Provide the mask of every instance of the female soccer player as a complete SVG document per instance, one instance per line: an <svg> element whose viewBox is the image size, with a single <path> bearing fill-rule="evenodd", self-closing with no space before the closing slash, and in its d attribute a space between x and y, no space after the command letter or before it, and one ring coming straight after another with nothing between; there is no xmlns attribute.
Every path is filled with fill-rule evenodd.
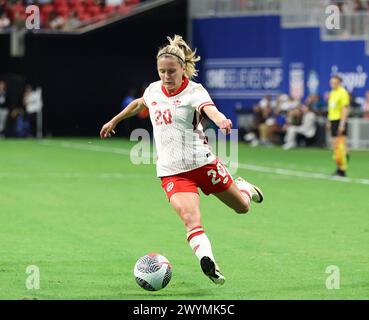
<svg viewBox="0 0 369 320"><path fill-rule="evenodd" d="M160 80L150 84L142 97L133 101L121 112L104 125L99 133L102 139L110 137L119 122L138 113L144 108L149 109L157 151L157 176L161 178L162 185L170 203L184 223L189 244L199 260L203 271L215 284L223 284L225 279L216 263L209 240L201 226L199 187L206 195L213 194L228 206L238 213L247 213L250 207L251 200L259 203L263 201L263 195L260 189L241 178L233 179L222 162L211 151L206 140L201 123L201 118L204 113L221 129L223 133L228 134L232 127L232 122L219 112L209 95L202 85L191 81L191 77L198 76L194 65L200 59L180 36L175 35L173 39L168 37L169 44L160 49L157 55L157 68Z"/></svg>

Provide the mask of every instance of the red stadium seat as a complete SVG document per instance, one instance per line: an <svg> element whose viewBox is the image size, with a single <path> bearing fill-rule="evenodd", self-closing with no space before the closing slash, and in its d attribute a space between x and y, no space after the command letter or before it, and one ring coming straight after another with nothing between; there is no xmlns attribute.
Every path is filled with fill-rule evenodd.
<svg viewBox="0 0 369 320"><path fill-rule="evenodd" d="M95 5L93 6L91 6L87 7L87 12L91 14L89 15L96 16L101 13L101 10L99 6Z"/></svg>
<svg viewBox="0 0 369 320"><path fill-rule="evenodd" d="M69 5L70 9L76 10L76 8L83 8L84 10L84 5L82 3L76 2L74 3L70 3Z"/></svg>
<svg viewBox="0 0 369 320"><path fill-rule="evenodd" d="M95 0L85 0L84 2L86 6L91 6L96 5L94 1Z"/></svg>
<svg viewBox="0 0 369 320"><path fill-rule="evenodd" d="M135 5L141 2L139 1L141 0L125 0L125 3L128 5Z"/></svg>
<svg viewBox="0 0 369 320"><path fill-rule="evenodd" d="M9 7L8 14L10 19L13 20L15 16L18 13L21 17L23 13L24 15L25 13L25 7L18 3L14 5Z"/></svg>
<svg viewBox="0 0 369 320"><path fill-rule="evenodd" d="M109 14L115 11L116 11L115 6L109 5L107 7L106 5L103 9L103 12L107 14Z"/></svg>
<svg viewBox="0 0 369 320"><path fill-rule="evenodd" d="M74 7L82 5L81 0L69 0L69 6Z"/></svg>
<svg viewBox="0 0 369 320"><path fill-rule="evenodd" d="M54 0L54 5L57 6L67 6L67 1L65 0Z"/></svg>
<svg viewBox="0 0 369 320"><path fill-rule="evenodd" d="M48 14L54 10L54 9L53 5L49 4L45 4L45 5L41 7L41 13L44 14Z"/></svg>
<svg viewBox="0 0 369 320"><path fill-rule="evenodd" d="M79 15L78 19L79 18L82 22L84 22L91 19L91 15L87 13L86 13Z"/></svg>
<svg viewBox="0 0 369 320"><path fill-rule="evenodd" d="M57 6L56 8L56 12L60 15L64 17L67 17L69 14L70 10L68 6Z"/></svg>
<svg viewBox="0 0 369 320"><path fill-rule="evenodd" d="M86 11L84 6L80 5L74 7L70 10L75 10L73 11L77 12L77 15L80 15L85 13Z"/></svg>
<svg viewBox="0 0 369 320"><path fill-rule="evenodd" d="M131 10L130 6L128 6L124 3L120 6L118 11L122 14L126 14L131 11Z"/></svg>
<svg viewBox="0 0 369 320"><path fill-rule="evenodd" d="M49 13L41 13L41 24L44 25L45 25L48 20L49 20Z"/></svg>

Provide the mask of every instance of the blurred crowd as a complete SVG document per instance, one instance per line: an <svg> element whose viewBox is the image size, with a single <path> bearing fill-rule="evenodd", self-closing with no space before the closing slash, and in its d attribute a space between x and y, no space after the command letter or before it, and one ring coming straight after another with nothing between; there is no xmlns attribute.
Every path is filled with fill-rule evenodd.
<svg viewBox="0 0 369 320"><path fill-rule="evenodd" d="M42 92L41 88L34 88L30 85L25 86L22 98L19 103L18 99L14 99L9 92L7 84L4 80L0 80L0 138L7 137L37 137L37 123L40 118L41 112L43 106L42 97Z"/></svg>
<svg viewBox="0 0 369 320"><path fill-rule="evenodd" d="M252 113L252 124L246 131L242 138L253 146L262 145L281 145L285 150L300 146L312 145L316 143L318 127L318 117L325 118L327 114L327 107L328 93L322 98L318 95L311 95L307 97L305 101L301 101L295 100L286 94L281 94L274 99L270 96L266 96L253 106ZM369 90L368 90L363 101L356 99L351 93L350 98L350 115L369 119Z"/></svg>
<svg viewBox="0 0 369 320"><path fill-rule="evenodd" d="M40 29L63 30L73 30L91 23L97 22L119 15L128 13L134 6L146 0L0 0L0 29L9 29L13 27L20 28L24 28L27 17L26 7L30 5L35 5L39 7L40 11Z"/></svg>
<svg viewBox="0 0 369 320"><path fill-rule="evenodd" d="M333 0L329 3L337 6L342 14L351 14L356 12L360 12L369 11L369 0Z"/></svg>

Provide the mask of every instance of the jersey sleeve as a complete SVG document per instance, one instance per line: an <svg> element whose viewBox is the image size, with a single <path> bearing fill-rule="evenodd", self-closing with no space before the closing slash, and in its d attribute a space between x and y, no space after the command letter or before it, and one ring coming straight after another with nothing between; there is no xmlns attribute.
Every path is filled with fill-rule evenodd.
<svg viewBox="0 0 369 320"><path fill-rule="evenodd" d="M194 106L196 110L197 111L201 114L202 114L203 108L206 106L215 106L215 105L206 89L200 84L194 88Z"/></svg>

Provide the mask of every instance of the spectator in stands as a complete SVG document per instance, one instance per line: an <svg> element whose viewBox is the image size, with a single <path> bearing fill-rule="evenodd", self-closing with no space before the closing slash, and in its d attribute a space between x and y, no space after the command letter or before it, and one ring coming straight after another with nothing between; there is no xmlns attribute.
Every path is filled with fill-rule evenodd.
<svg viewBox="0 0 369 320"><path fill-rule="evenodd" d="M258 146L260 137L260 133L259 129L261 124L265 122L265 120L263 117L262 110L259 104L255 104L253 107L252 112L253 114L251 127L247 129L247 132L244 137L244 140L251 143L252 146Z"/></svg>
<svg viewBox="0 0 369 320"><path fill-rule="evenodd" d="M6 0L0 0L0 14L1 14L7 11L7 4Z"/></svg>
<svg viewBox="0 0 369 320"><path fill-rule="evenodd" d="M269 145L270 141L268 135L268 127L272 124L274 116L273 112L271 96L266 96L258 103L261 108L262 119L264 120L259 126L259 130L260 144L265 145Z"/></svg>
<svg viewBox="0 0 369 320"><path fill-rule="evenodd" d="M10 107L8 93L7 95L7 90L5 81L1 80L0 81L0 137L2 137L5 135L5 131L9 112Z"/></svg>
<svg viewBox="0 0 369 320"><path fill-rule="evenodd" d="M347 5L344 1L338 0L334 0L336 1L332 1L332 4L337 6L341 14L343 14L343 15L348 13L349 11L349 9Z"/></svg>
<svg viewBox="0 0 369 320"><path fill-rule="evenodd" d="M276 108L270 116L266 121L265 123L267 127L267 138L268 144L280 145L282 141L283 137L285 133L284 127L286 122L286 118L284 112L282 112L280 108Z"/></svg>
<svg viewBox="0 0 369 320"><path fill-rule="evenodd" d="M313 95L310 95L306 98L305 103L308 107L318 115L322 115L324 112L324 105L321 100L319 95L315 94L311 94Z"/></svg>
<svg viewBox="0 0 369 320"><path fill-rule="evenodd" d="M40 87L33 91L32 85L26 85L23 98L23 103L25 107L26 115L24 120L28 123L29 129L27 136L31 136L36 137L37 135L37 116L41 111L43 106L42 97L42 92Z"/></svg>
<svg viewBox="0 0 369 320"><path fill-rule="evenodd" d="M0 13L0 29L4 29L10 27L11 23L10 19L9 18L6 13L7 12L4 12Z"/></svg>
<svg viewBox="0 0 369 320"><path fill-rule="evenodd" d="M268 135L268 127L266 121L272 114L272 103L271 96L264 96L253 108L253 121L251 127L248 131L244 138L248 142L250 142L252 146L256 146L260 144L269 144Z"/></svg>
<svg viewBox="0 0 369 320"><path fill-rule="evenodd" d="M23 106L21 106L15 108L11 110L10 117L10 135L16 137L22 138L28 136L29 128L29 124L26 117L25 110Z"/></svg>
<svg viewBox="0 0 369 320"><path fill-rule="evenodd" d="M3 18L6 25L10 19L9 28L13 26L18 29L24 28L27 15L24 8L29 5L39 5L41 14L41 28L45 29L60 30L65 27L65 30L72 30L81 26L81 24L85 25L106 19L115 15L126 14L142 0L132 0L128 1L120 0L67 0L58 2L53 0L0 0L0 18L4 11L7 15L7 19ZM71 12L76 11L76 14Z"/></svg>
<svg viewBox="0 0 369 320"><path fill-rule="evenodd" d="M22 29L25 28L25 21L24 14L23 16L19 11L15 12L14 17L12 23L13 26L18 29Z"/></svg>
<svg viewBox="0 0 369 320"><path fill-rule="evenodd" d="M366 9L361 0L355 0L353 6L353 10L357 12L360 11L362 11L366 10Z"/></svg>
<svg viewBox="0 0 369 320"><path fill-rule="evenodd" d="M54 11L51 12L49 18L49 25L50 29L55 30L60 30L64 28L65 23L65 19L54 10Z"/></svg>
<svg viewBox="0 0 369 320"><path fill-rule="evenodd" d="M64 30L68 31L69 30L74 30L78 28L81 25L81 21L79 20L77 12L74 10L69 13L69 16L66 20L64 26Z"/></svg>
<svg viewBox="0 0 369 320"><path fill-rule="evenodd" d="M299 101L295 100L291 97L286 94L284 94L279 97L280 101L280 105L281 111L285 112L289 112L291 110L296 109L299 107L300 103Z"/></svg>
<svg viewBox="0 0 369 320"><path fill-rule="evenodd" d="M286 133L284 141L283 149L288 150L297 146L297 135L299 134L307 138L313 138L316 133L316 117L315 113L311 110L309 106L305 105L301 105L302 119L301 125L295 126L297 125L291 125L287 124L285 127L286 129Z"/></svg>

